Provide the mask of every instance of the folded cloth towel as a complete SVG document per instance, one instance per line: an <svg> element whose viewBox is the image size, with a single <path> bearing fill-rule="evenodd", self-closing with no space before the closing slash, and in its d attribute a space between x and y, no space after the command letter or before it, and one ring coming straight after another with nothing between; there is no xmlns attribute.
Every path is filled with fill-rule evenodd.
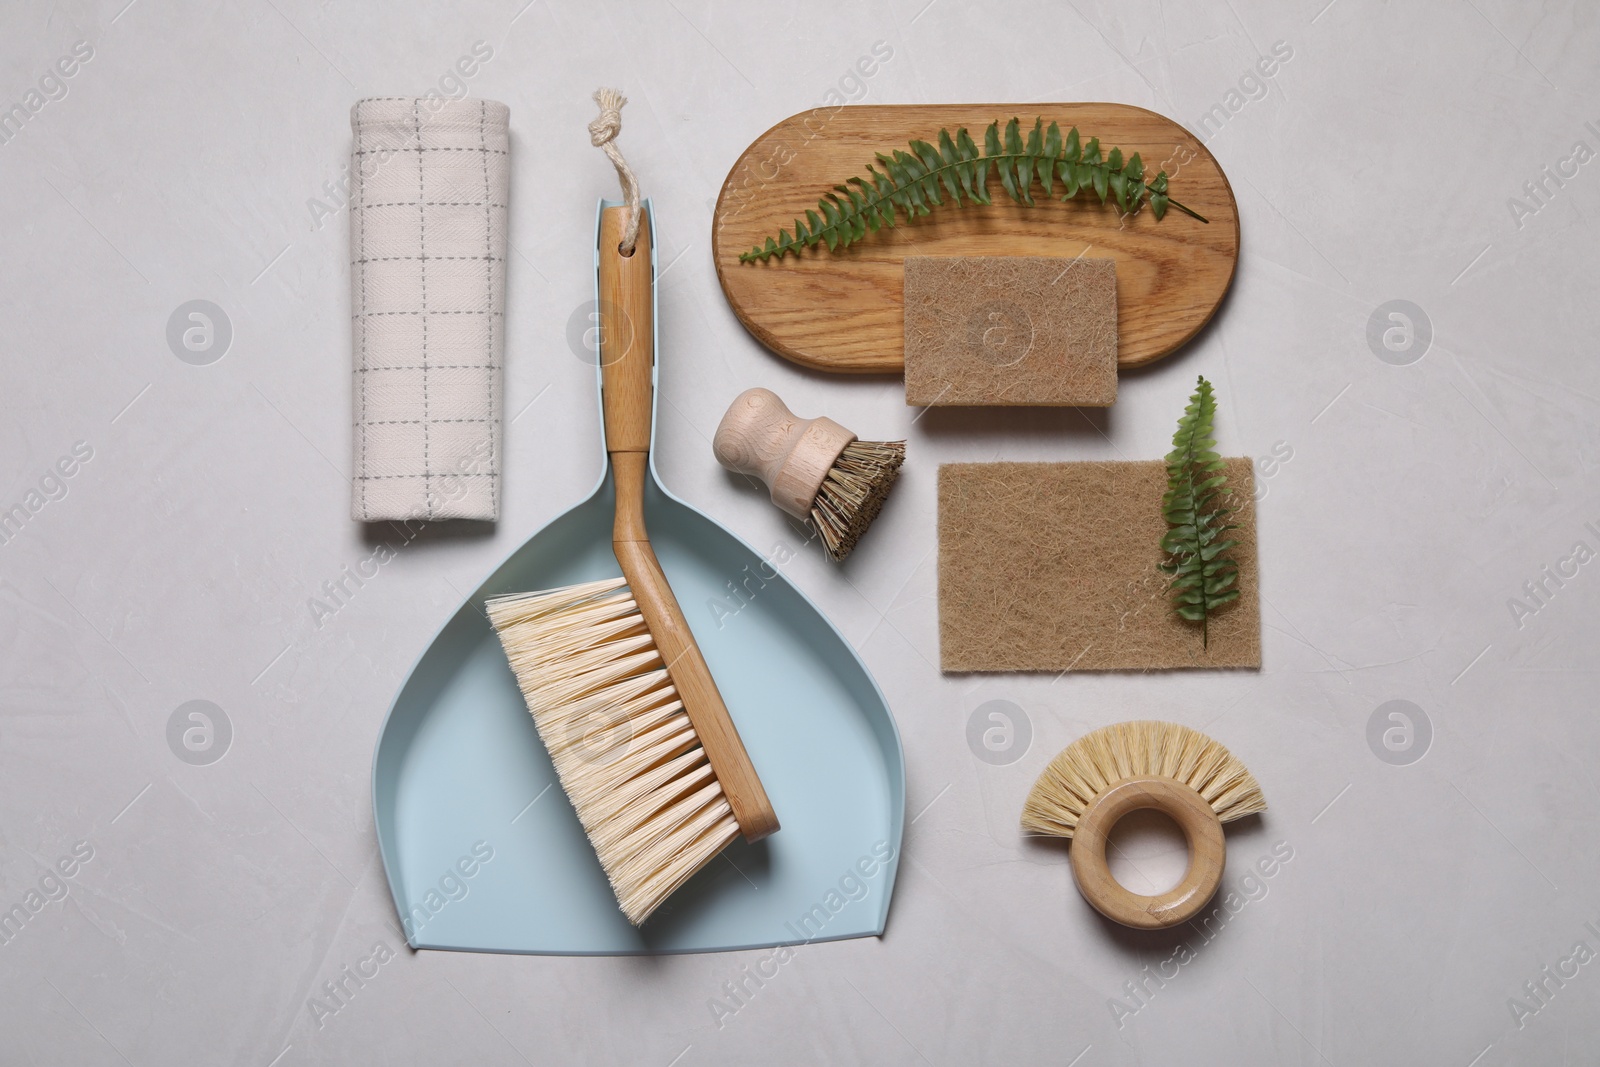
<svg viewBox="0 0 1600 1067"><path fill-rule="evenodd" d="M351 516L358 521L458 518L492 520L498 517L508 189L508 107L494 101L431 98L366 98L352 108L351 252L354 382L354 467Z"/></svg>

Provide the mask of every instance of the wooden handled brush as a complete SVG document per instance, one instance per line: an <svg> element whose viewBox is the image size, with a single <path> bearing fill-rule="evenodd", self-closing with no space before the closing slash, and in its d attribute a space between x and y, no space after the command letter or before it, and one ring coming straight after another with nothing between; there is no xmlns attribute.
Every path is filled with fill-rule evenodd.
<svg viewBox="0 0 1600 1067"><path fill-rule="evenodd" d="M755 841L779 829L776 815L650 545L643 506L651 436L654 342L651 231L647 218L629 255L620 249L630 211L645 208L610 207L602 213L598 263L601 307L623 321L601 324L602 401L606 446L615 482L613 548L624 577L544 592L498 597L487 602L488 613L563 785L588 833L625 914L636 926L736 836Z"/></svg>
<svg viewBox="0 0 1600 1067"><path fill-rule="evenodd" d="M751 388L738 396L721 420L713 441L713 451L722 466L739 473L756 476L769 486L773 502L790 515L813 522L831 559L839 561L846 557L879 512L904 460L906 442L862 442L845 427L825 417L798 419L775 393L763 388Z"/></svg>
<svg viewBox="0 0 1600 1067"><path fill-rule="evenodd" d="M1070 855L1075 881L1087 901L1109 919L1134 928L1164 929L1191 919L1210 901L1220 883L1226 859L1222 824L1267 809L1257 779L1222 745L1196 730L1172 723L1139 721L1117 724L1093 732L1072 743L1052 760L1029 793L1022 813L1022 828L1033 833L1072 839ZM1169 892L1152 896L1134 894L1119 884L1110 873L1105 854L1110 830L1126 813L1153 809L1164 813L1180 826L1188 842L1190 862L1182 881Z"/></svg>

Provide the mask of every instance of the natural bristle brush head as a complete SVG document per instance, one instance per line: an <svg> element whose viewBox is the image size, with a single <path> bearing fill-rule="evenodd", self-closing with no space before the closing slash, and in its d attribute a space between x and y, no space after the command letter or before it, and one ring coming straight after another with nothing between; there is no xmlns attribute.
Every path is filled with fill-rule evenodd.
<svg viewBox="0 0 1600 1067"><path fill-rule="evenodd" d="M829 558L843 561L880 511L905 458L905 441L865 442L828 418L798 419L772 391L753 387L736 398L721 421L713 441L714 454L723 466L738 473L756 476L769 486L773 501L788 514L813 521Z"/></svg>
<svg viewBox="0 0 1600 1067"><path fill-rule="evenodd" d="M1198 731L1173 723L1137 720L1105 727L1075 741L1049 763L1027 796L1022 815L1022 829L1031 833L1072 839L1071 858L1075 878L1084 897L1105 916L1125 925L1150 929L1170 927L1193 917L1211 898L1220 883L1225 856L1221 824L1267 810L1257 779L1224 746ZM1129 811L1154 809L1169 815L1186 834L1191 862L1183 880L1173 890L1152 897L1130 893L1111 877L1104 854L1111 827Z"/></svg>
<svg viewBox="0 0 1600 1067"><path fill-rule="evenodd" d="M548 591L488 599L487 611L563 787L592 843L624 913L635 926L642 923L666 898L740 834L740 829L625 579L618 578Z"/></svg>
<svg viewBox="0 0 1600 1067"><path fill-rule="evenodd" d="M865 442L857 440L847 444L827 473L810 510L810 516L831 559L839 561L846 557L879 513L905 458L905 442Z"/></svg>
<svg viewBox="0 0 1600 1067"><path fill-rule="evenodd" d="M1022 826L1033 833L1072 838L1078 821L1093 798L1116 782L1126 778L1158 776L1172 779L1190 787L1204 799L1222 823L1266 810L1266 803L1254 775L1222 745L1201 732L1178 724L1153 721L1131 721L1104 727L1076 740L1050 762L1029 794L1023 810Z"/></svg>

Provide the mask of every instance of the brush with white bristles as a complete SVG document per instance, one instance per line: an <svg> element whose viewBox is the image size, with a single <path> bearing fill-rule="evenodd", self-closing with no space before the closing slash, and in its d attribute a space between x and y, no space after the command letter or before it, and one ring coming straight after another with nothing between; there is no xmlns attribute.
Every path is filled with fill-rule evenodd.
<svg viewBox="0 0 1600 1067"><path fill-rule="evenodd" d="M623 576L554 590L494 597L485 606L543 742L626 916L636 926L737 836L754 842L776 831L779 823L698 646L651 547L645 519L653 397L654 350L652 230L631 176L614 145L621 96L596 94L604 112L590 129L597 145L604 145L629 185L629 206L603 208L597 247L599 305L627 328L600 331L602 413L614 500L612 547Z"/></svg>
<svg viewBox="0 0 1600 1067"><path fill-rule="evenodd" d="M625 579L616 578L545 592L496 597L487 602L488 613L560 779L630 921L640 925L659 904L742 831Z"/></svg>
<svg viewBox="0 0 1600 1067"><path fill-rule="evenodd" d="M1080 891L1103 914L1123 924L1143 928L1164 928L1187 920L1209 901L1220 882L1225 856L1221 824L1267 810L1257 779L1224 746L1200 732L1178 724L1136 720L1101 728L1073 742L1049 763L1026 798L1021 821L1024 831L1073 840L1071 860ZM1192 855L1188 873L1175 889L1157 896L1134 895L1112 879L1104 857L1110 830L1123 815L1148 808L1168 814L1184 832Z"/></svg>

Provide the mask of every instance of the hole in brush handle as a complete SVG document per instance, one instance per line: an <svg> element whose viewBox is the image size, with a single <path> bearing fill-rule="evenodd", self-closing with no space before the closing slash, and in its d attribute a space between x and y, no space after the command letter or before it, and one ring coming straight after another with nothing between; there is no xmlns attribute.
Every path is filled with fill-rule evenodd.
<svg viewBox="0 0 1600 1067"><path fill-rule="evenodd" d="M627 223L627 207L608 207L603 210L600 223L598 278L599 305L602 310L599 350L602 367L602 404L607 451L612 452L649 452L653 399L654 351L652 233L648 213L641 225L632 257L621 254L621 239Z"/></svg>
<svg viewBox="0 0 1600 1067"><path fill-rule="evenodd" d="M1078 820L1069 853L1075 880L1083 897L1103 915L1126 926L1143 929L1165 929L1191 919L1211 900L1220 884L1225 862L1225 843L1221 823L1212 808L1193 788L1167 777L1147 776L1121 780L1096 795ZM1110 832L1120 819L1136 810L1158 810L1172 819L1184 833L1189 849L1189 865L1178 885L1165 893L1147 896L1133 893L1113 878L1105 856Z"/></svg>

